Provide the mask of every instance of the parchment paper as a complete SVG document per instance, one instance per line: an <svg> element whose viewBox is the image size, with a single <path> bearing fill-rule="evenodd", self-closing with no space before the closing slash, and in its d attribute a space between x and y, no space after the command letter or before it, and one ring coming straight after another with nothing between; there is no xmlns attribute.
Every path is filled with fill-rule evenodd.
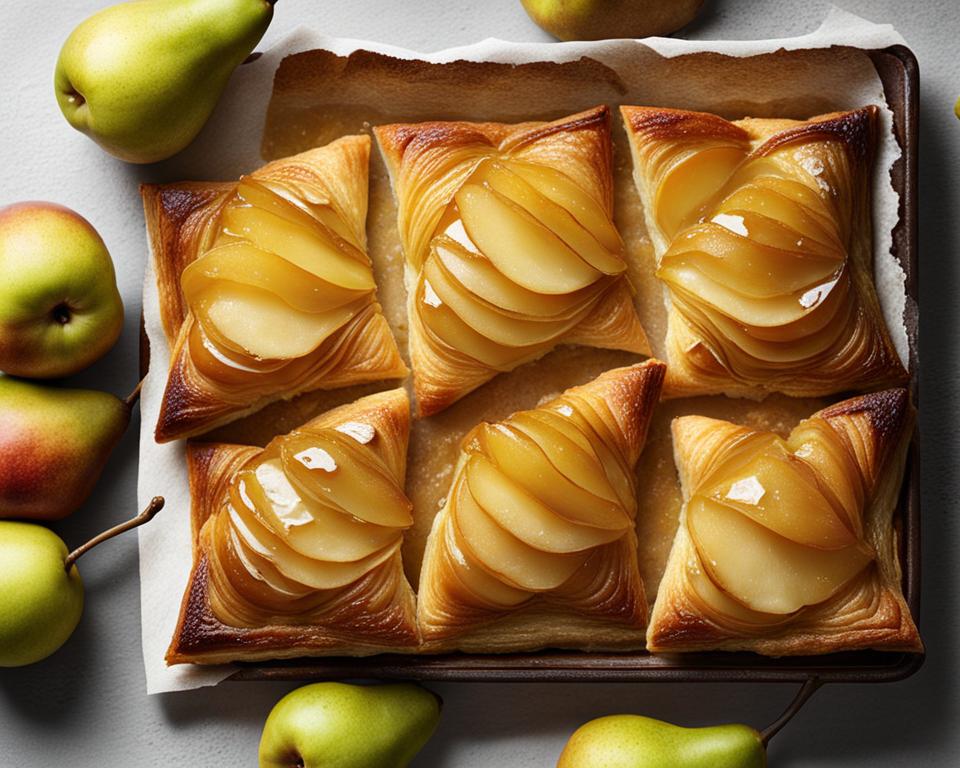
<svg viewBox="0 0 960 768"><path fill-rule="evenodd" d="M892 135L891 114L885 105L881 83L865 51L905 42L890 25L876 25L834 8L816 32L795 38L757 41L693 41L660 38L582 43L526 44L489 39L475 45L426 54L368 42L327 37L299 29L255 61L238 69L202 140L210 144L191 176L196 179L231 180L261 165L261 139L275 71L285 55L319 48L345 57L356 51L370 51L398 58L440 63L462 60L518 64L541 61L572 62L589 56L611 72L603 89L592 83L587 92L578 92L576 81L563 91L519 94L513 102L500 96L489 107L491 119L560 114L606 102L672 106L715 111L734 118L745 115L805 117L825 111L875 104L881 106L881 136L874 185L874 244L877 288L888 324L901 357L906 361L907 339L902 319L905 300L902 270L890 254L891 232L897 221L898 196L889 183L889 169L901 153ZM150 342L150 371L143 385L138 495L141 506L161 491L167 499L167 510L139 533L143 650L148 694L217 684L232 672L232 667L166 666L163 658L173 632L192 561L190 511L183 443L157 445L152 437L169 366L169 350L161 328L153 263L148 260L144 284L143 304L146 332ZM432 107L422 94L416 100L416 83L411 83L411 106L414 112ZM436 104L437 118L457 111L455 104ZM484 108L481 92L470 95L472 112ZM723 79L710 75L722 65ZM843 51L824 51L833 46L845 46Z"/></svg>

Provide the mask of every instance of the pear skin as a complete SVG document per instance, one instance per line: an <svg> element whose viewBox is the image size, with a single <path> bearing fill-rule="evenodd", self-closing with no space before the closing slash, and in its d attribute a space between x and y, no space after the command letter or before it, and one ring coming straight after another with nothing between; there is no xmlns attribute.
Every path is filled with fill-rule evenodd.
<svg viewBox="0 0 960 768"><path fill-rule="evenodd" d="M259 768L286 768L297 765L307 768L405 768L430 737L439 722L440 704L438 697L425 689L413 684L399 684L360 686L331 682L306 685L293 691L280 700L270 713L264 727L259 750Z"/></svg>
<svg viewBox="0 0 960 768"><path fill-rule="evenodd" d="M126 429L130 418L130 406L111 394L98 391L52 387L3 376L0 380L0 518L17 518L52 520L63 518L82 504L96 483L112 450Z"/></svg>
<svg viewBox="0 0 960 768"><path fill-rule="evenodd" d="M68 550L63 541L50 530L35 524L0 520L0 667L14 667L27 665L47 657L63 645L77 626L83 610L83 588L76 565L67 570L64 565Z"/></svg>
<svg viewBox="0 0 960 768"><path fill-rule="evenodd" d="M40 378L67 376L86 368L109 350L119 338L123 324L123 305L117 287L113 263L101 237L88 221L70 209L48 202L23 202L0 208L0 369L12 375Z"/></svg>
<svg viewBox="0 0 960 768"><path fill-rule="evenodd" d="M103 9L80 24L65 42L56 65L55 84L56 98L67 121L115 156L132 163L150 163L171 157L189 144L206 123L233 71L242 63L263 36L272 18L274 0L135 0Z"/></svg>
<svg viewBox="0 0 960 768"><path fill-rule="evenodd" d="M703 4L703 0L522 0L522 4L530 17L538 26L562 40L594 40L612 38L638 38L671 34L687 24L695 18Z"/></svg>
<svg viewBox="0 0 960 768"><path fill-rule="evenodd" d="M580 727L571 737L560 756L557 768L764 768L766 764L766 750L757 731L745 725L731 724L699 728L686 728L638 715L616 715L595 719Z"/></svg>

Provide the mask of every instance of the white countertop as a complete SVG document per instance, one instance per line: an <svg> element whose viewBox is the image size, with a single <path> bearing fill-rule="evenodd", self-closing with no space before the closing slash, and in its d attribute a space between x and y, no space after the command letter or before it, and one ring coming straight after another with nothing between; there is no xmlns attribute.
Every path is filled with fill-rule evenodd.
<svg viewBox="0 0 960 768"><path fill-rule="evenodd" d="M842 0L843 7L873 21L894 23L918 57L921 74L921 305L924 609L921 625L929 653L924 668L909 681L892 685L826 687L771 746L771 763L783 767L831 766L883 768L908 765L955 766L960 756L960 677L955 660L960 652L960 587L957 458L960 405L953 329L960 328L960 191L960 124L951 113L960 90L960 13L956 0ZM255 765L260 728L272 705L292 684L226 684L212 689L147 697L140 650L136 539L130 535L90 555L81 568L88 592L85 618L67 646L45 662L28 668L0 671L0 766L201 766L215 768ZM58 112L51 85L58 49L72 28L108 0L2 0L0 12L0 205L27 199L46 199L74 207L94 223L112 251L127 312L125 331L116 349L74 382L125 394L136 383L139 305L146 246L137 189L139 182L173 180L190 174L182 159L144 168L124 165L69 128ZM760 727L775 717L793 694L794 686L704 685L445 684L433 686L446 701L440 729L413 765L516 768L553 766L567 736L582 722L606 713L637 712L689 725L738 720ZM372 0L279 0L275 19L262 47L302 23L332 35L375 40L424 51L466 44L488 37L536 41L550 39L524 15L518 0L466 0L383 2ZM791 36L815 29L830 5L820 0L707 0L707 9L687 34L691 37L740 39ZM74 544L135 512L136 420L90 501L55 529Z"/></svg>

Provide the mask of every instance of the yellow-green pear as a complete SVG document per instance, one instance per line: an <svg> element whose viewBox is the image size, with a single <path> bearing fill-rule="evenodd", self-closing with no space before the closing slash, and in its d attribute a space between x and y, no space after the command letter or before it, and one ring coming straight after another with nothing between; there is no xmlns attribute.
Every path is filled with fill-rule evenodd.
<svg viewBox="0 0 960 768"><path fill-rule="evenodd" d="M0 375L0 518L59 519L71 513L85 501L100 476L110 454L129 423L134 394L126 402L108 393L92 390L53 387Z"/></svg>
<svg viewBox="0 0 960 768"><path fill-rule="evenodd" d="M522 0L522 4L531 18L538 26L562 40L592 40L612 38L638 38L671 34L692 21L700 10L704 0Z"/></svg>
<svg viewBox="0 0 960 768"><path fill-rule="evenodd" d="M140 515L101 534L69 554L63 540L49 529L33 523L0 521L0 667L16 667L31 664L46 658L61 647L73 633L82 615L84 600L83 586L75 562L83 554L105 540L148 521L163 507L163 499L157 496Z"/></svg>
<svg viewBox="0 0 960 768"><path fill-rule="evenodd" d="M638 715L615 715L596 719L583 725L571 736L560 757L557 768L763 768L766 764L766 749L757 731L745 725L731 724L698 728L686 728Z"/></svg>
<svg viewBox="0 0 960 768"><path fill-rule="evenodd" d="M85 133L113 155L132 163L150 163L171 157L189 144L206 123L235 68L248 56L264 34L272 18L274 0L135 0L103 9L80 24L65 42L56 65L55 88L59 106L71 126Z"/></svg>
<svg viewBox="0 0 960 768"><path fill-rule="evenodd" d="M74 211L56 204L44 202L23 202L0 208L0 371L32 378L47 378L67 376L87 367L110 349L121 333L123 322L123 306L117 287L113 263L101 237L89 222Z"/></svg>
<svg viewBox="0 0 960 768"><path fill-rule="evenodd" d="M434 694L414 684L393 684L361 686L332 682L325 682L304 686L289 693L276 704L265 723L259 749L259 768L289 768L294 765L306 768L405 768L431 736L439 721L440 701Z"/></svg>

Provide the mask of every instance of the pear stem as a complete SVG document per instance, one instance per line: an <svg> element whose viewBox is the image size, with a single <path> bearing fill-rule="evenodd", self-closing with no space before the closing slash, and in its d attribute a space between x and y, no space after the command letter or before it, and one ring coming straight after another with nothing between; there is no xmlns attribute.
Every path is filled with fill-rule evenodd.
<svg viewBox="0 0 960 768"><path fill-rule="evenodd" d="M141 379L133 390L123 401L129 409L132 409L135 404L139 401L143 384L143 380Z"/></svg>
<svg viewBox="0 0 960 768"><path fill-rule="evenodd" d="M65 569L68 573L76 561L85 553L103 542L127 531L137 527L149 521L163 508L165 501L163 497L159 496L153 498L146 508L135 517L117 525L101 533L68 554L64 562Z"/></svg>
<svg viewBox="0 0 960 768"><path fill-rule="evenodd" d="M809 699L821 686L823 682L818 678L812 677L806 680L794 698L778 719L760 733L760 741L766 747L771 739L795 716Z"/></svg>

